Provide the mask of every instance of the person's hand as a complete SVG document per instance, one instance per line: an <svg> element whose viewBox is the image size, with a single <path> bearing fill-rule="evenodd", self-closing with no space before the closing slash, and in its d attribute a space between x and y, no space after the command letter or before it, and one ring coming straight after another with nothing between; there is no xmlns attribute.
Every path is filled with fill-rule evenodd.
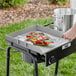
<svg viewBox="0 0 76 76"><path fill-rule="evenodd" d="M73 31L75 30L69 29L67 32L63 33L62 37L66 39L71 39L72 40L76 38L76 32Z"/></svg>

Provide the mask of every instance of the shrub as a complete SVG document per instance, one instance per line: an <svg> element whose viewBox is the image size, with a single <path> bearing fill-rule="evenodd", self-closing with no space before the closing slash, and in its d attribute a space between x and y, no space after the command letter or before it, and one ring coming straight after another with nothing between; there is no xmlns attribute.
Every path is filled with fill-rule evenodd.
<svg viewBox="0 0 76 76"><path fill-rule="evenodd" d="M50 4L60 4L58 5L62 4L66 4L67 0L48 0Z"/></svg>
<svg viewBox="0 0 76 76"><path fill-rule="evenodd" d="M26 0L11 0L8 2L12 5L16 5L15 6L26 3L28 1Z"/></svg>
<svg viewBox="0 0 76 76"><path fill-rule="evenodd" d="M17 6L21 4L23 4L27 2L27 0L0 0L0 4L1 4L3 8L5 8L13 6Z"/></svg>
<svg viewBox="0 0 76 76"><path fill-rule="evenodd" d="M57 2L57 4L66 4L67 0L56 0Z"/></svg>

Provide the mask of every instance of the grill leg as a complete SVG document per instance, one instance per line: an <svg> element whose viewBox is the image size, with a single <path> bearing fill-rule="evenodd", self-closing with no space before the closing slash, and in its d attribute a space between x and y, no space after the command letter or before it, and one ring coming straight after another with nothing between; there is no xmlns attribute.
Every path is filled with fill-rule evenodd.
<svg viewBox="0 0 76 76"><path fill-rule="evenodd" d="M38 68L37 61L34 61L34 76L38 76Z"/></svg>
<svg viewBox="0 0 76 76"><path fill-rule="evenodd" d="M30 57L32 58L34 66L34 76L38 76L38 69L37 58L33 56L30 52L30 50L26 49L29 56Z"/></svg>
<svg viewBox="0 0 76 76"><path fill-rule="evenodd" d="M55 76L57 76L58 71L58 67L59 61L56 62L55 71Z"/></svg>
<svg viewBox="0 0 76 76"><path fill-rule="evenodd" d="M6 51L6 76L9 76L9 71L10 59L10 51L11 47L8 47Z"/></svg>

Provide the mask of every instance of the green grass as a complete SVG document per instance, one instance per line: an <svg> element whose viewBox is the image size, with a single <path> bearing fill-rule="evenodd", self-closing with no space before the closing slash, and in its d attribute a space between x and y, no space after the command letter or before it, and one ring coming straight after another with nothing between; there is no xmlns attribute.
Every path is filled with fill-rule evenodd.
<svg viewBox="0 0 76 76"><path fill-rule="evenodd" d="M44 19L28 19L24 21L17 23L8 25L3 27L1 25L0 30L0 46L4 48L5 50L7 47L7 41L6 43L5 38L6 34L8 34L15 31L25 28L29 27L33 25L44 25L49 23L53 20L50 18L46 18ZM11 59L10 70L10 76L33 76L33 68L34 70L33 65L34 64L28 64L28 63L23 61L22 58L22 53L17 51L15 52L12 51L15 49L12 49L11 53L11 57L10 61ZM70 56L66 57L60 61L59 67L59 71L58 76L76 76L76 54L71 54ZM39 76L53 76L54 74L55 64L53 64L48 67L45 66L45 63L42 63L38 64L39 68L38 66L39 72ZM6 66L6 51L4 51L0 49L0 76L5 76Z"/></svg>

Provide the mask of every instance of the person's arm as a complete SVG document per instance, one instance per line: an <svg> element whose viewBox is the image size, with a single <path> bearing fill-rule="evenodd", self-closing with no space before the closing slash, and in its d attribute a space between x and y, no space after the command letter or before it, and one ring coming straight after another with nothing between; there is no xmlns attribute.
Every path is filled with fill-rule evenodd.
<svg viewBox="0 0 76 76"><path fill-rule="evenodd" d="M63 33L62 37L66 39L75 39L76 37L76 22L67 32Z"/></svg>

